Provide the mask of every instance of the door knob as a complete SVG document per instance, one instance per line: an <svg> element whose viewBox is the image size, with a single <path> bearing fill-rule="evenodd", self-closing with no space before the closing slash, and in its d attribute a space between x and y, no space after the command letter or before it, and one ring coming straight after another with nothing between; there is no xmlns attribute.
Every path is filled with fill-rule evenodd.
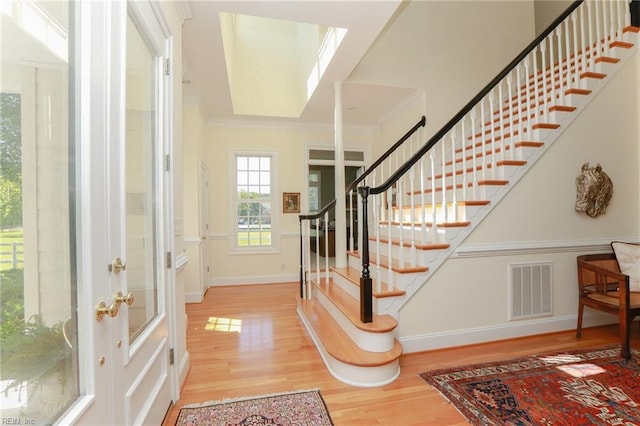
<svg viewBox="0 0 640 426"><path fill-rule="evenodd" d="M119 305L124 302L126 305L131 306L134 302L135 298L133 293L129 292L126 296L123 296L122 292L118 292L114 297L115 302Z"/></svg>
<svg viewBox="0 0 640 426"><path fill-rule="evenodd" d="M105 314L112 318L118 315L119 309L119 305L116 303L111 304L108 308L105 302L100 302L96 307L96 319L100 322Z"/></svg>
<svg viewBox="0 0 640 426"><path fill-rule="evenodd" d="M109 266L109 272L114 271L112 272L118 273L122 270L126 270L126 262L123 262L118 256Z"/></svg>

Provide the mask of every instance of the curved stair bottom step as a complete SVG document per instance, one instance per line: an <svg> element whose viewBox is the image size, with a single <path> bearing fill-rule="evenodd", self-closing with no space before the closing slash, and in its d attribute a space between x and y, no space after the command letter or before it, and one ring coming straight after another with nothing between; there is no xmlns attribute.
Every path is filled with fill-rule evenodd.
<svg viewBox="0 0 640 426"><path fill-rule="evenodd" d="M327 368L334 378L349 385L361 387L379 387L391 383L397 379L400 374L400 367L399 358L387 364L375 366L366 366L366 367L349 364L341 361L329 354L299 306L298 305L297 311L304 325L315 344Z"/></svg>

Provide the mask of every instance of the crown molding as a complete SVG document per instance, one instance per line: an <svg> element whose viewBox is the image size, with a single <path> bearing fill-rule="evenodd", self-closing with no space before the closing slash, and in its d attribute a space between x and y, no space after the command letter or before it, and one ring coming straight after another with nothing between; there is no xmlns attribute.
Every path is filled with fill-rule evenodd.
<svg viewBox="0 0 640 426"><path fill-rule="evenodd" d="M192 18L194 13L192 4L191 0L174 0L174 6L181 21L182 22Z"/></svg>

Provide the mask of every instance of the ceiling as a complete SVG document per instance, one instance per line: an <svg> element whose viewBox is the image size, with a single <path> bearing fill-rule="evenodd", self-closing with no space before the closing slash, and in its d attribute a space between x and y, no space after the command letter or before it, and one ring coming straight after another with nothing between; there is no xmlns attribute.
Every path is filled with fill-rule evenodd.
<svg viewBox="0 0 640 426"><path fill-rule="evenodd" d="M390 87L350 82L349 77L401 4L402 0L370 1L305 1L203 1L188 1L188 18L183 25L183 89L185 97L199 97L210 115L209 120L216 122L238 121L322 124L332 124L334 120L335 82L342 82L343 120L345 125L362 126L373 126L416 95L416 90L411 88ZM235 115L233 109L219 15L222 12L300 22L329 27L347 28L347 33L328 66L317 87L298 118L267 116Z"/></svg>

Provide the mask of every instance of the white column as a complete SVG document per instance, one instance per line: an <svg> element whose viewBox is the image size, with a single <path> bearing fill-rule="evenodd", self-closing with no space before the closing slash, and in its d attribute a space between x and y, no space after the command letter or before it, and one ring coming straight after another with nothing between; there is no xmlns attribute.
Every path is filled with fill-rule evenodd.
<svg viewBox="0 0 640 426"><path fill-rule="evenodd" d="M335 194L336 198L335 213L335 259L336 267L347 267L347 257L346 230L347 226L345 192L344 152L343 135L342 98L342 82L338 81L334 83L335 95L334 119L335 157L335 164L334 168L335 174Z"/></svg>

